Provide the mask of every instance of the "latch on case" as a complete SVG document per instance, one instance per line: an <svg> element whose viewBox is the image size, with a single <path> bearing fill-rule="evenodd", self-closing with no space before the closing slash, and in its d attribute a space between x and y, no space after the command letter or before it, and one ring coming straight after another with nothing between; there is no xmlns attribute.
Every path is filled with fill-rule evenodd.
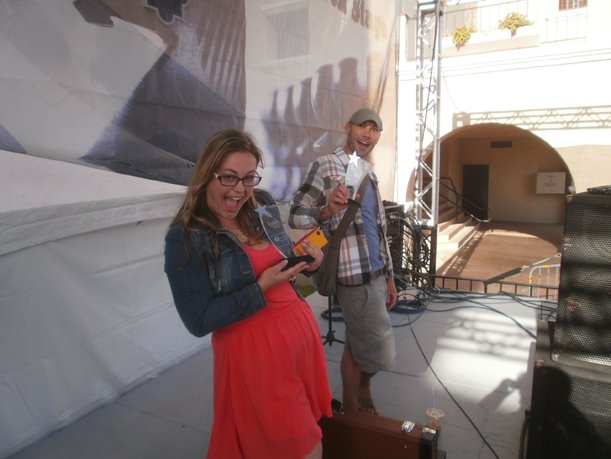
<svg viewBox="0 0 611 459"><path fill-rule="evenodd" d="M402 425L401 427L401 431L405 433L408 433L412 431L415 425L415 423L410 421L405 420Z"/></svg>

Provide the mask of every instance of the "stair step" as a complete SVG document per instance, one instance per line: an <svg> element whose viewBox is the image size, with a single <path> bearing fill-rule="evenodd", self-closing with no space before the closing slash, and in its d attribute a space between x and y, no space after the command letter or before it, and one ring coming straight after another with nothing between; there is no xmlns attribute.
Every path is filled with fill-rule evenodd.
<svg viewBox="0 0 611 459"><path fill-rule="evenodd" d="M456 218L456 216L457 210L452 206L446 207L448 208L443 208L441 205L439 211L439 216L438 218L439 222L443 222L451 220L455 218Z"/></svg>
<svg viewBox="0 0 611 459"><path fill-rule="evenodd" d="M450 239L440 241L438 236L436 256L436 266L440 267L449 259L464 245L471 239L478 229L478 225L467 225L462 228Z"/></svg>
<svg viewBox="0 0 611 459"><path fill-rule="evenodd" d="M439 213L441 213L449 209L453 209L456 207L448 201L444 201L439 203Z"/></svg>
<svg viewBox="0 0 611 459"><path fill-rule="evenodd" d="M438 230L438 234L442 233L448 230L449 227L456 224L470 224L466 222L468 222L471 218L463 214L459 214L459 215L450 219L444 221L439 218Z"/></svg>
<svg viewBox="0 0 611 459"><path fill-rule="evenodd" d="M438 237L438 244L445 244L459 248L464 244L477 229L477 227L472 225L466 225L462 226L455 231L449 239L440 242Z"/></svg>
<svg viewBox="0 0 611 459"><path fill-rule="evenodd" d="M439 230L437 236L437 243L456 242L461 242L463 234L470 235L472 230L476 227L473 225L473 221L469 219L462 222L457 223L453 223L446 225L439 225Z"/></svg>

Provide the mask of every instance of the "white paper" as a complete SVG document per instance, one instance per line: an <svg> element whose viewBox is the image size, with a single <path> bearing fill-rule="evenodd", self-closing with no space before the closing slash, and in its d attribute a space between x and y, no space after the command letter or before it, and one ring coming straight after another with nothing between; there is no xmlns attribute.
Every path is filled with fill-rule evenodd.
<svg viewBox="0 0 611 459"><path fill-rule="evenodd" d="M371 170L372 166L371 164L357 156L355 151L350 158L351 158L347 168L345 184L351 191L351 197L353 197L359 187L361 182L365 176Z"/></svg>

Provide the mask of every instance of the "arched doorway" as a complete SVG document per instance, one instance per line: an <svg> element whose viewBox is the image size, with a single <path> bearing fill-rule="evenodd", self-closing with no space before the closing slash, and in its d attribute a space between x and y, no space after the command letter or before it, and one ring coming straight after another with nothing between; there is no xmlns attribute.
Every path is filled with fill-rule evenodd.
<svg viewBox="0 0 611 459"><path fill-rule="evenodd" d="M440 143L440 178L442 182L451 182L458 193L468 198L467 209L473 209L487 220L496 222L538 223L559 224L564 221L564 198L573 181L568 168L557 152L547 143L529 131L511 125L497 124L481 124L457 129L444 136ZM477 207L482 207L487 206L479 213Z"/></svg>
<svg viewBox="0 0 611 459"><path fill-rule="evenodd" d="M569 169L556 150L531 132L511 125L497 124L482 124L458 128L442 137L440 144L439 172L440 184L436 252L436 275L488 279L504 272L537 262L541 259L554 256L561 244L565 205L565 197L573 182ZM511 276L508 280L514 282L527 282L528 271Z"/></svg>

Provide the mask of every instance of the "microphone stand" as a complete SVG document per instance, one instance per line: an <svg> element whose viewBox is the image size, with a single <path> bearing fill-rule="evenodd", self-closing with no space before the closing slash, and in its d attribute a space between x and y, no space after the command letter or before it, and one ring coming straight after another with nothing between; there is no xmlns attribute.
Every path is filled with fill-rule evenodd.
<svg viewBox="0 0 611 459"><path fill-rule="evenodd" d="M335 299L335 295L329 295L328 298L328 309L321 314L324 317L326 314L328 323L328 331L324 338L323 345L328 344L331 346L334 342L338 342L344 345L344 341L335 338L335 334L332 325L333 320L332 314L334 307Z"/></svg>

